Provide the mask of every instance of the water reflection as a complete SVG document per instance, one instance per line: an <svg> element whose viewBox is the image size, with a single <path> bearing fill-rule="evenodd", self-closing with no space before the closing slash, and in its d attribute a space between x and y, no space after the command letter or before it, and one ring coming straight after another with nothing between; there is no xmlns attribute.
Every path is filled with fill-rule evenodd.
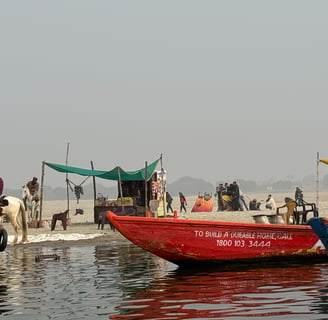
<svg viewBox="0 0 328 320"><path fill-rule="evenodd" d="M109 314L114 313L115 301L142 292L151 280L156 272L149 272L157 269L157 259L146 253L141 249L127 242L118 242L96 246L75 244L71 246L66 245L30 246L19 246L10 248L0 256L1 267L0 272L0 314L5 315L7 319L59 319L89 319L97 317L108 319ZM48 259L36 261L35 257L41 255L50 255L55 254L59 256L59 260Z"/></svg>
<svg viewBox="0 0 328 320"><path fill-rule="evenodd" d="M67 320L111 319L235 319L269 317L277 319L283 319L296 317L302 319L324 319L328 313L328 264L302 265L246 269L244 268L228 271L204 269L200 270L179 269L174 265L152 255L126 241L97 245L75 244L71 246L62 244L43 246L16 246L0 254L0 314L7 319L63 319ZM35 261L35 255L57 254L61 260L45 260Z"/></svg>
<svg viewBox="0 0 328 320"><path fill-rule="evenodd" d="M328 314L328 288L327 281L325 281L325 288L319 289L320 295L316 295L316 299L311 304L310 310L317 313L324 314ZM327 318L326 316L325 319Z"/></svg>
<svg viewBox="0 0 328 320"><path fill-rule="evenodd" d="M247 317L257 318L262 317L269 317L279 319L284 319L297 316L304 319L320 319L313 316L319 310L310 306L314 304L320 309L320 313L327 313L326 304L322 303L322 296L318 293L322 292L321 286L327 284L328 277L327 272L328 265L305 266L299 265L286 268L267 268L228 272L212 272L194 273L179 271L171 273L165 277L153 280L144 292L133 296L129 299L122 302L118 309L118 314L112 315L111 319L241 319ZM319 305L314 301L321 300Z"/></svg>
<svg viewBox="0 0 328 320"><path fill-rule="evenodd" d="M148 253L133 245L119 244L109 251L108 247L100 246L95 246L95 262L97 266L98 274L97 281L98 279L97 288L108 289L108 281L114 278L117 285L118 285L122 295L126 297L143 291L150 281L158 274L159 270L166 270L167 262ZM165 267L160 269L157 268L160 263ZM111 277L109 279L109 269Z"/></svg>
<svg viewBox="0 0 328 320"><path fill-rule="evenodd" d="M25 308L38 309L38 303L42 303L47 285L48 269L49 261L41 261L38 263L35 262L35 255L42 255L44 251L42 248L32 248L21 246L6 248L7 251L0 256L0 262L2 266L0 270L0 284L2 288L6 288L6 290L1 290L1 294L0 313L7 313L14 310L21 309L25 311ZM61 255L65 257L69 256L69 248L62 248Z"/></svg>

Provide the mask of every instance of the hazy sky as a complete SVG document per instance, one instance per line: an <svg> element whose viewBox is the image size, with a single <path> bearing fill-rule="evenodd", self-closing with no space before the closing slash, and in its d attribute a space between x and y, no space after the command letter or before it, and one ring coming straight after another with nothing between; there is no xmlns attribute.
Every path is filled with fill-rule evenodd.
<svg viewBox="0 0 328 320"><path fill-rule="evenodd" d="M123 0L15 1L0 1L0 32L1 174L7 188L17 188L34 176L41 177L41 161L65 164L67 142L70 146L68 163L73 166L89 168L91 159L96 169L109 170L118 164L127 170L136 170L163 155L163 166L168 172L168 183L173 182L184 176L202 178L212 183L223 180L248 179L259 181L290 178L301 179L316 172L316 154L328 159L327 130L328 58L328 1L277 0L273 1L254 0L203 0L127 1ZM65 176L46 167L45 185L65 186ZM328 167L322 167L321 174L328 174ZM71 179L79 183L83 178L78 176Z"/></svg>

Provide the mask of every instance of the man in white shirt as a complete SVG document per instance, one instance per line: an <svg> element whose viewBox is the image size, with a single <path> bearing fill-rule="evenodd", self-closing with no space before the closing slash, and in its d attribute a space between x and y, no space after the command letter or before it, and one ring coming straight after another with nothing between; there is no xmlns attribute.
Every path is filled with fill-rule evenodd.
<svg viewBox="0 0 328 320"><path fill-rule="evenodd" d="M271 194L269 194L267 199L266 201L265 208L275 211L276 209L276 204Z"/></svg>

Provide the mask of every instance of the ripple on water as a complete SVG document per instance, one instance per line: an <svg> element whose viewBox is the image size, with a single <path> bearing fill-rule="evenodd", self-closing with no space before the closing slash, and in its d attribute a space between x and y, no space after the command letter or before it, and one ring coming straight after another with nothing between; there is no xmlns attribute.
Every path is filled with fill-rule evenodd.
<svg viewBox="0 0 328 320"><path fill-rule="evenodd" d="M281 268L259 268L230 271L201 270L202 272L181 269L140 249L125 241L99 245L76 245L18 246L0 254L0 314L8 319L65 319L69 320L102 319L235 319L251 318L258 319L265 317L276 319L302 318L307 319L325 319L328 312L328 264L308 265L297 265ZM35 256L43 254L57 254L61 259L35 261Z"/></svg>

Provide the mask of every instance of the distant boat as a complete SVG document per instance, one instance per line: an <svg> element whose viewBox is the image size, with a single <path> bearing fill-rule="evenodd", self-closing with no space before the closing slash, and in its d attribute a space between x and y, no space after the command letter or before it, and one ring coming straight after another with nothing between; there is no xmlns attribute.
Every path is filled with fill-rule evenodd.
<svg viewBox="0 0 328 320"><path fill-rule="evenodd" d="M107 217L112 225L124 236L138 246L164 259L181 266L195 264L207 264L252 263L272 261L280 262L285 261L291 262L302 260L312 261L318 258L328 260L328 254L319 238L309 225L292 225L245 223L162 218L119 216L108 210Z"/></svg>
<svg viewBox="0 0 328 320"><path fill-rule="evenodd" d="M213 208L213 201L212 194L205 192L207 193L201 194L203 193L199 193L194 205L191 210L191 212L212 212Z"/></svg>

